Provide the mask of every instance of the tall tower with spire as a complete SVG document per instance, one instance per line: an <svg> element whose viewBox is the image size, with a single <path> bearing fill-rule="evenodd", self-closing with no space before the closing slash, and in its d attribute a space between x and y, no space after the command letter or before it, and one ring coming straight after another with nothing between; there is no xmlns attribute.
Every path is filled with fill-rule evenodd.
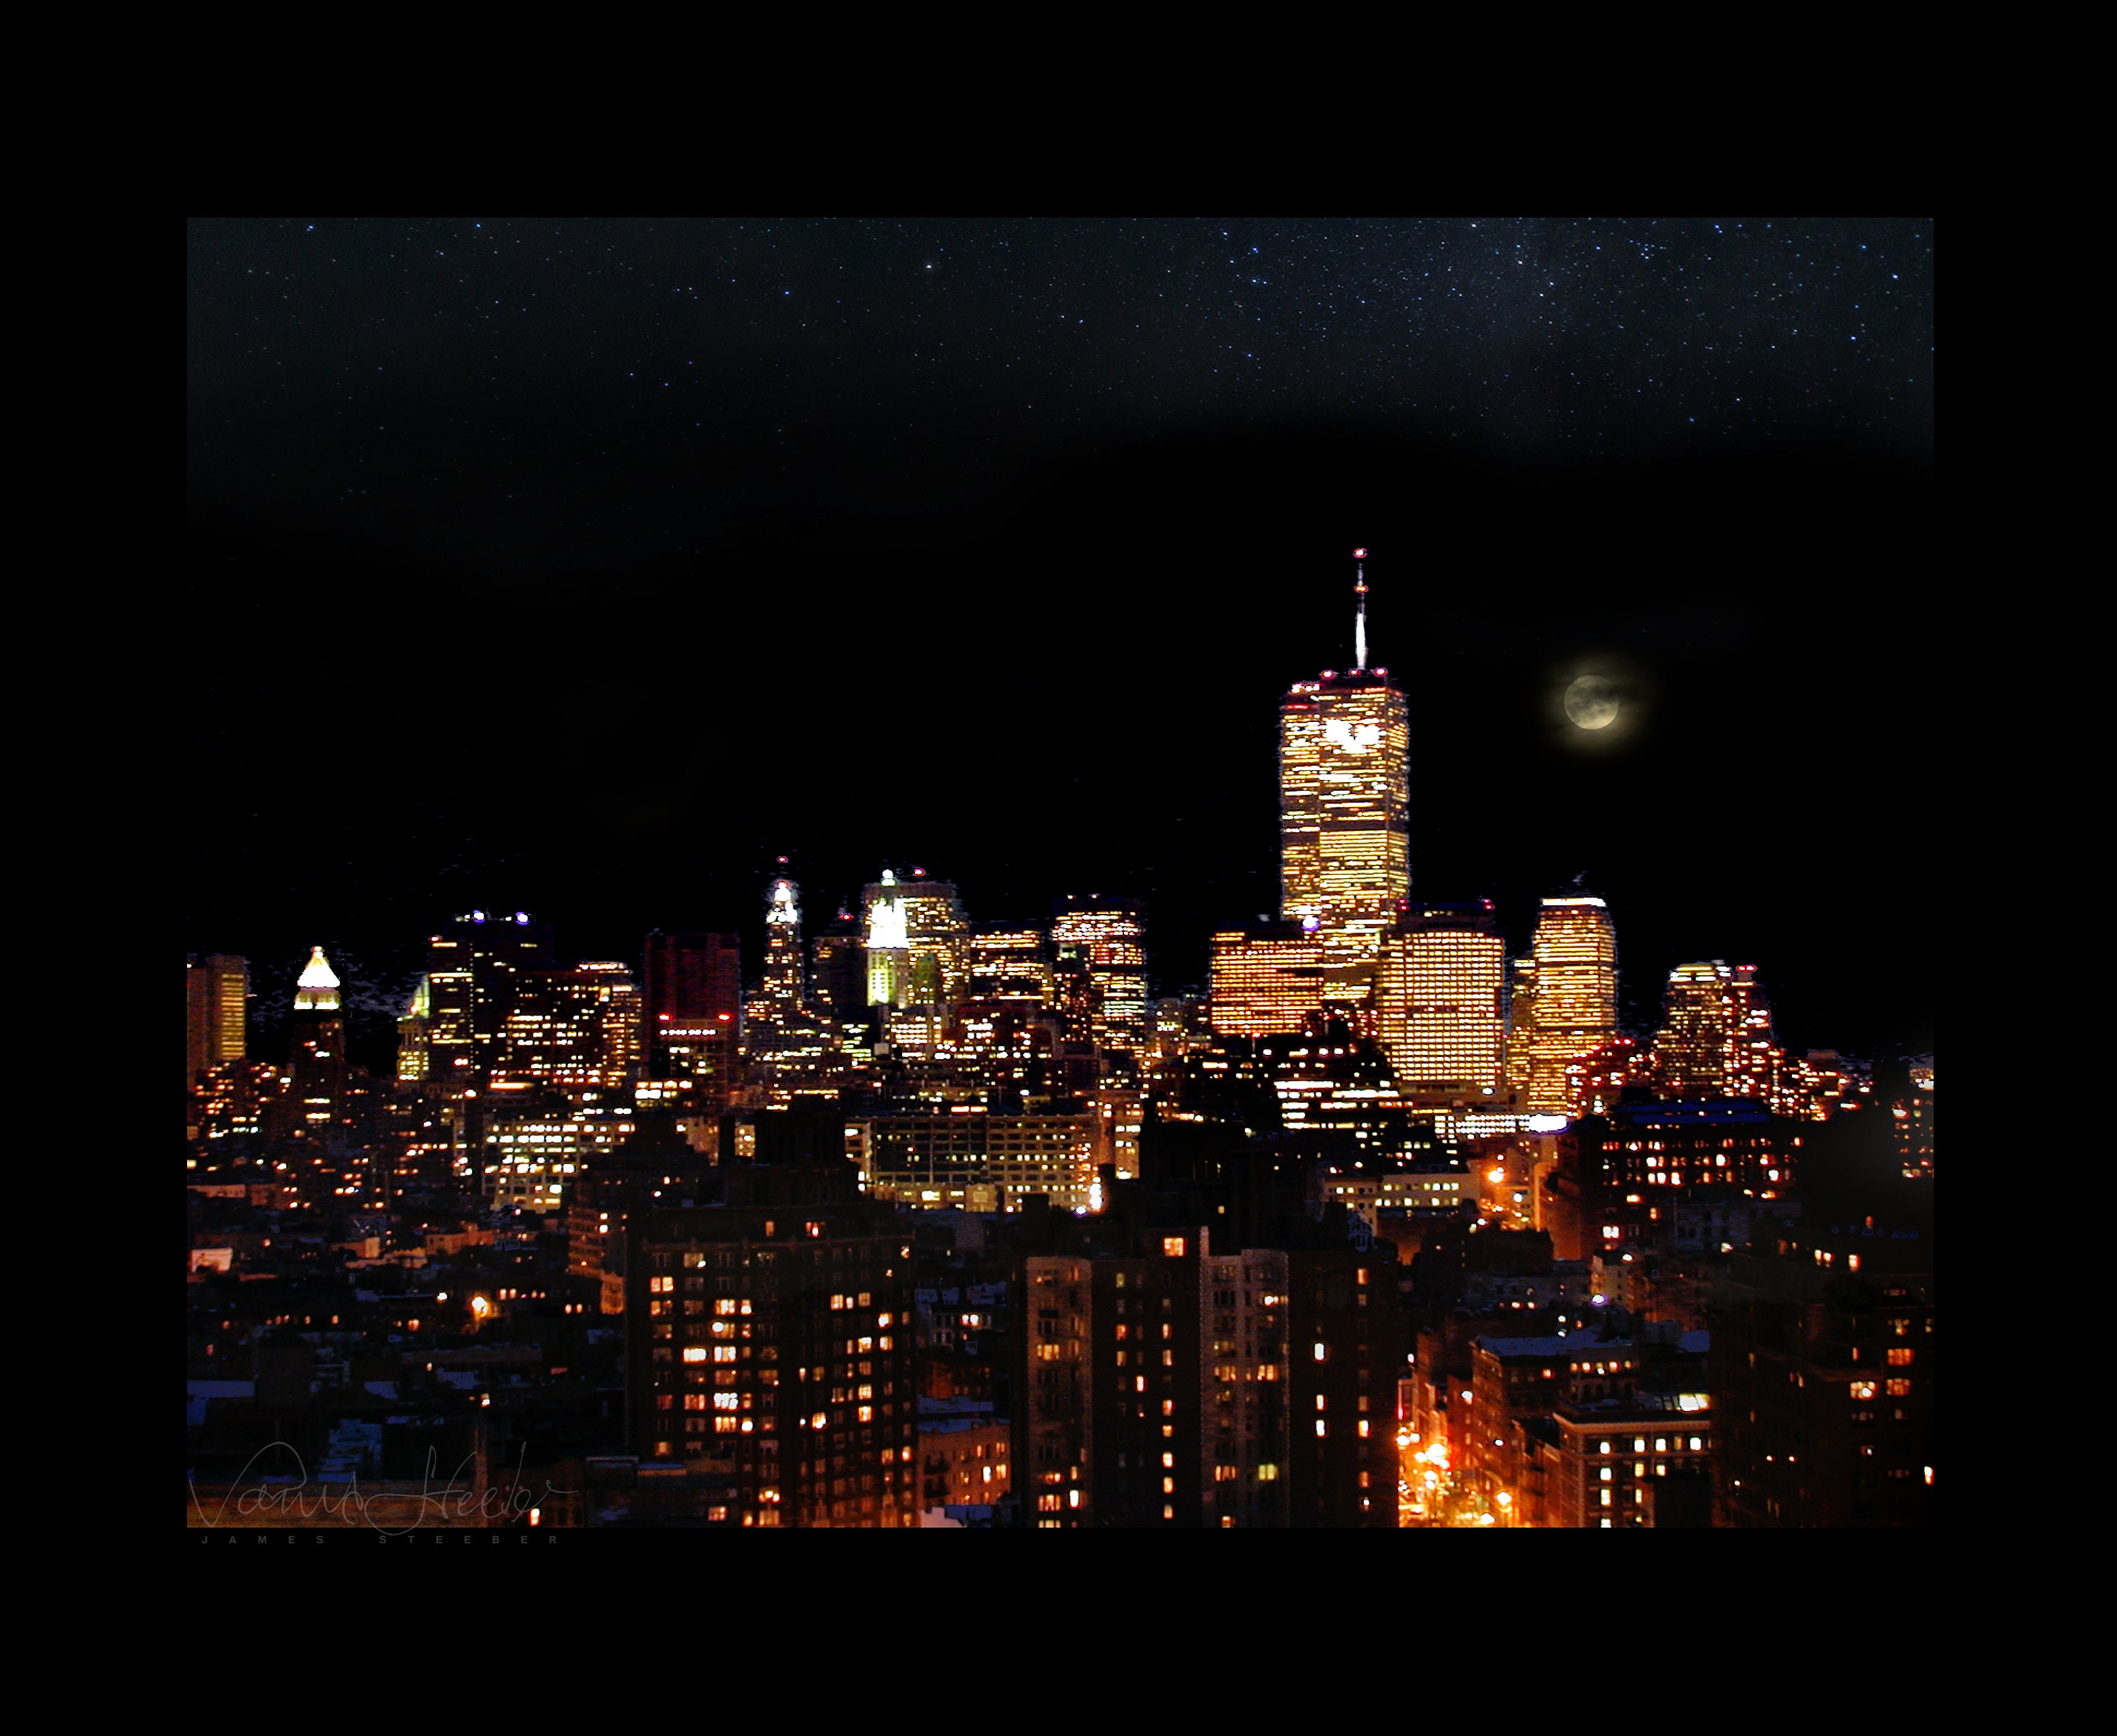
<svg viewBox="0 0 2117 1736"><path fill-rule="evenodd" d="M804 1009L807 998L805 990L798 887L791 880L782 876L773 880L768 889L763 998L766 1016L791 1016Z"/></svg>
<svg viewBox="0 0 2117 1736"><path fill-rule="evenodd" d="M1326 997L1358 1001L1366 996L1383 936L1409 902L1411 884L1408 844L1409 707L1406 697L1384 668L1368 665L1365 548L1356 550L1354 667L1294 684L1280 704L1280 750L1282 851L1282 916L1314 936L1323 950Z"/></svg>
<svg viewBox="0 0 2117 1736"><path fill-rule="evenodd" d="M798 887L784 875L773 880L767 892L766 952L761 995L752 1008L745 1031L744 1046L750 1067L749 1080L758 1106L787 1108L796 1097L835 1091L830 1080L842 1047L836 1027L812 1009L804 967Z"/></svg>
<svg viewBox="0 0 2117 1736"><path fill-rule="evenodd" d="M326 1137L336 1124L345 1095L346 1065L344 1023L339 982L319 944L297 978L290 1055L291 1092L301 1127L318 1137Z"/></svg>

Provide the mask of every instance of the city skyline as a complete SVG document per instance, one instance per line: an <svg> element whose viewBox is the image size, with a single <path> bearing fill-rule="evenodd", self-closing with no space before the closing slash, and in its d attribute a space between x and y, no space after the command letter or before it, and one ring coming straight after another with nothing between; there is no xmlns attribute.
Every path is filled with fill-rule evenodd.
<svg viewBox="0 0 2117 1736"><path fill-rule="evenodd" d="M371 917L357 926L340 916L320 925L338 934L363 926L362 944L331 947L332 956L347 958L356 977L348 986L347 1008L355 1027L354 1043L367 1060L380 1064L386 1025L401 1014L414 990L419 971L406 962L423 943L423 936L379 934ZM1641 911L1641 927L1654 932L1668 958L1641 963L1634 948L1629 971L1623 930L1626 911L1613 908L1611 915L1619 926L1618 960L1621 995L1620 1026L1643 1038L1660 1016L1661 998L1670 972L1709 956L1709 948L1683 945L1671 921L1653 921L1653 912ZM787 852L771 858L772 878L731 912L722 901L712 911L694 898L686 907L700 913L691 925L741 935L744 981L754 985L762 980L773 924L770 911L777 886L791 882L796 857ZM556 914L538 910L539 923L556 930L559 951L570 958L616 959L636 969L648 936L642 933L627 943L607 919L598 921L593 907ZM1505 899L1492 900L1493 918L1509 938L1509 956L1526 955L1543 900L1569 890L1591 889L1623 879L1623 863L1607 874L1588 867L1562 880L1556 870L1546 878L1543 893L1529 894L1511 905ZM1025 877L1018 870L999 877L999 884L1012 889L1012 898L991 913L977 906L975 884L964 901L967 917L978 930L995 929L1023 922L1049 924L1059 908L1088 894L1075 890L1056 891L1040 901L1033 891L1024 895ZM811 881L802 895L813 904L809 933L816 932L842 913L850 913L859 928L865 926L862 900L875 889L868 883L865 894L847 885ZM1205 993L1206 973L1194 933L1171 950L1188 950L1192 969L1180 978L1165 964L1151 937L1146 951L1146 967L1153 994ZM1908 1034L1878 1042L1861 1043L1825 1028L1806 1032L1796 1041L1820 1047L1839 1046L1852 1052L1910 1053L1930 1049L1930 1026L1922 1030L1914 1022L1900 1020L1898 1028ZM1282 718L1277 787L1283 799L1288 793L1284 713L1287 704L1298 709L1315 703L1317 681L1294 681L1281 704ZM1480 902L1476 887L1451 886L1438 896L1422 889L1416 861L1411 863L1405 894L1414 906L1444 903ZM1288 877L1292 861L1289 811L1282 807L1280 820L1278 897L1273 901L1280 912L1291 913L1295 907ZM1386 670L1378 668L1371 677L1360 671L1319 672L1336 679L1325 686L1368 684L1381 693L1396 694ZM1744 963L1757 972L1769 1000L1782 976L1769 956ZM1210 930L1275 914L1269 907L1253 912L1210 912L1204 926ZM907 885L941 881L941 874L929 875L924 866L903 866ZM1409 755L1400 748L1384 754L1392 776L1404 777ZM1169 901L1196 926L1200 912L1195 897ZM1570 721L1564 727L1584 744L1575 750L1591 752L1602 744ZM710 877L720 888L727 888L734 875L724 861L709 865ZM1358 633L1346 635L1349 644L1365 639L1365 608L1368 589L1363 578L1360 584L1361 617ZM278 1007L268 1002L260 1009L261 1027L272 1030L280 1023ZM1253 886L1261 884L1270 870L1252 862L1238 868ZM1104 877L1119 888L1137 884L1142 876L1120 870ZM372 957L378 940L384 958L394 961L381 970L362 970L362 962ZM594 935L612 944L583 947L567 938L573 932ZM504 866L488 871L486 882L506 884L514 877ZM434 906L436 922L464 914L465 911ZM839 863L857 859L857 846L838 852ZM1723 919L1700 930L1725 935L1729 926ZM1395 742L1402 728L1401 721L1387 727L1391 742ZM635 889L630 900L637 907L648 907ZM1518 889L1526 884L1528 876L1517 873L1512 881ZM303 963L316 942L298 949ZM1405 854L1404 833L1394 847ZM656 929L680 926L657 921ZM887 865L875 871L888 875L892 870ZM1415 800L1409 806L1415 816L1420 806ZM1155 912L1151 903L1146 910L1151 923ZM1401 695L1393 702L1402 713ZM253 968L263 968L263 961L253 961ZM1401 865L1387 875L1403 874ZM1416 818L1405 833L1416 829Z"/></svg>
<svg viewBox="0 0 2117 1736"><path fill-rule="evenodd" d="M752 976L763 953L764 887L782 870L803 885L814 925L888 866L954 881L978 924L1046 916L1054 898L1096 893L1144 901L1153 991L1203 986L1211 932L1279 907L1273 703L1294 682L1355 661L1344 557L1370 545L1372 653L1410 694L1414 898L1495 901L1512 953L1526 947L1538 899L1584 872L1617 920L1626 1023L1649 1021L1672 967L1709 957L1755 965L1791 1039L1857 1051L1931 1047L1930 903L1904 847L1920 801L1929 635L1910 581L1932 551L1930 409L1879 396L1881 357L1930 384L1931 243L1923 223L1641 225L1509 224L1501 265L1535 252L1609 352L1577 399L1539 337L1488 401L1472 389L1485 360L1428 325L1386 350L1372 308L1346 330L1368 372L1331 384L1337 343L1284 316L1279 375L1124 409L1105 386L1192 363L1183 330L1101 322L1109 349L1004 324L1022 302L990 260L1056 232L1036 224L933 233L956 298L930 307L917 225L551 227L545 265L588 296L596 331L564 387L509 339L482 352L477 297L548 292L470 225L206 224L192 231L191 616L202 681L187 751L225 769L200 801L212 842L189 901L188 949L249 957L260 982L321 941L342 964L354 1011L407 992L432 924L489 899L551 920L570 956L633 959L650 929L739 930ZM694 334L722 422L692 430L622 370L604 387L601 344L673 357L662 303L595 263L595 247L752 250L784 262L796 302L833 236L876 251L843 264L878 321L918 321L966 353L961 373L893 372L860 344L737 367L726 321L766 316L731 301ZM1393 273L1471 275L1449 305L1536 326L1538 297L1469 261L1494 224L1309 226L1307 272L1386 242ZM1015 344L1057 369L999 436L947 381L1011 372ZM1564 688L1584 672L1629 681L1642 727L1590 743L1563 715ZM1080 260L1148 280L1137 248L1201 247L1215 227L1082 231ZM1658 399L1652 353L1733 417L1713 433ZM804 431L775 460L728 464L754 425ZM1583 422L1580 440L1529 438L1531 398ZM328 695L329 731L304 734L295 691ZM1197 289L1186 318L1220 320L1234 304ZM1819 320L1852 335L1810 352Z"/></svg>
<svg viewBox="0 0 2117 1736"><path fill-rule="evenodd" d="M1929 1525L1935 1490L1934 912L1925 866L1934 510L1930 225L1915 219L525 220L197 220L188 230L187 1385L188 1527L626 1534L721 1529L1640 1529Z"/></svg>
<svg viewBox="0 0 2117 1736"><path fill-rule="evenodd" d="M947 880L945 866L933 871L906 858L833 881L800 875L800 854L833 863L842 877L860 854L856 846L842 846L833 853L786 851L769 858L769 876L729 909L736 872L726 860L699 861L703 875L668 874L667 881L703 877L717 889L712 899L671 898L668 903L692 912L690 921L656 921L653 928L701 927L742 936L741 963L745 983L761 981L772 927L773 886L791 879L811 905L809 933L817 932L843 911L865 926L862 886L871 894L873 875L900 872L909 886ZM1626 909L1622 895L1603 900L1617 927L1621 1027L1643 1038L1660 1017L1662 997L1671 971L1722 953L1741 953L1724 938L1757 933L1756 913L1713 906L1710 879L1691 888L1692 903L1681 907L1698 935L1714 936L1720 945L1686 944L1680 921L1651 908ZM1269 839L1260 860L1229 865L1233 878L1257 896L1275 894L1254 912L1224 907L1204 911L1197 893L1143 900L1151 929L1145 958L1153 995L1206 992L1203 940L1211 930L1294 909L1287 883L1287 816L1281 811L1276 851ZM335 914L311 926L358 938L325 949L351 970L346 1004L364 1060L376 1060L386 1023L401 1014L420 974L413 960L425 942L422 935L381 931L371 914L374 905L362 898L353 919ZM1565 874L1566 858L1559 857L1536 890L1533 875L1518 869L1507 877L1515 897L1495 898L1480 885L1451 884L1436 890L1423 884L1417 857L1421 805L1414 797L1406 831L1411 857L1407 895L1412 906L1491 900L1495 920L1508 938L1508 956L1526 956L1543 900L1564 893L1625 884L1634 865L1625 859ZM1896 1009L1893 1034L1876 1038L1876 1023L1852 1019L1853 1035L1843 1036L1830 1027L1831 1003L1808 994L1797 994L1796 1026L1806 1025L1796 1042L1856 1052L1912 1053L1931 1050L1930 1024ZM977 883L957 889L967 918L976 929L995 929L1026 922L1048 925L1060 907L1104 889L1057 885L1040 898L1027 875L1012 866L989 883L1005 889L1005 901L983 902ZM590 897L570 909L555 910L541 900L537 919L554 930L558 952L572 959L612 958L637 968L648 930L627 939ZM1783 971L1770 954L1741 960L1756 972L1766 998L1776 1004L1782 980L1798 974L1802 953L1796 949L1794 970ZM519 884L524 878L550 884L543 870L525 875L503 860L485 870L482 884ZM1147 876L1119 866L1100 877L1110 896L1124 898ZM1152 932L1158 906L1172 911L1180 937L1175 945L1157 948ZM429 896L429 925L464 914L476 900L472 895L445 903ZM652 912L657 888L630 887L621 902L632 908ZM1640 959L1642 947L1628 939L1635 918L1663 955ZM1280 778L1263 778L1265 798L1284 792L1285 744L1279 747ZM1602 745L1570 722L1560 727L1584 741L1572 751L1588 755ZM1313 679L1290 683L1293 702L1300 705L1318 685ZM315 941L286 948L287 957L305 963ZM265 1029L277 1026L276 1008L267 1003L259 1022ZM450 875L474 895L469 876L452 863ZM1561 709L1563 690L1553 681L1545 699ZM386 962L380 970L363 967L379 953ZM602 944L579 944L575 935L601 940ZM1398 770L1411 755L1400 752L1393 756ZM267 968L265 960L252 958L252 972ZM1184 962L1172 967L1165 961L1172 952ZM1123 851L1112 851L1110 859L1122 865ZM1340 686L1354 677L1349 671L1339 676ZM512 901L489 900L497 910ZM416 880L404 889L417 896Z"/></svg>

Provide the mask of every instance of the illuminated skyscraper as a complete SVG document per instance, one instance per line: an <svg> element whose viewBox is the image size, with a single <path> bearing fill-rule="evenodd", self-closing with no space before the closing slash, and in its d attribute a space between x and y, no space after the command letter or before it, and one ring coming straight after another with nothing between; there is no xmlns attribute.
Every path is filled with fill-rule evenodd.
<svg viewBox="0 0 2117 1736"><path fill-rule="evenodd" d="M1021 1002L1036 1006L1049 1005L1054 997L1054 983L1047 935L1032 927L982 927L973 935L970 949L971 994L981 998Z"/></svg>
<svg viewBox="0 0 2117 1736"><path fill-rule="evenodd" d="M340 981L331 969L321 946L316 946L297 981L291 1046L292 1096L297 1102L298 1124L321 1134L329 1130L344 1100L346 1071L343 1013L339 996Z"/></svg>
<svg viewBox="0 0 2117 1736"><path fill-rule="evenodd" d="M1733 1049L1728 1074L1728 1095L1769 1099L1778 1092L1784 1056L1775 1039L1769 1007L1753 965L1735 966L1729 990L1731 1023L1734 1030Z"/></svg>
<svg viewBox="0 0 2117 1736"><path fill-rule="evenodd" d="M397 1076L400 1082L416 1083L428 1078L430 1068L430 1040L432 1024L432 1001L428 976L422 972L404 1013L398 1018L399 1043Z"/></svg>
<svg viewBox="0 0 2117 1736"><path fill-rule="evenodd" d="M1299 924L1262 922L1215 933L1211 940L1210 1023L1217 1035L1251 1037L1302 1032L1309 1017L1321 1011L1324 1000L1323 949L1317 935Z"/></svg>
<svg viewBox="0 0 2117 1736"><path fill-rule="evenodd" d="M676 1021L716 1023L732 1027L740 1021L741 992L737 936L731 934L655 930L645 939L642 1009L646 1023L652 1026L665 1015Z"/></svg>
<svg viewBox="0 0 2117 1736"><path fill-rule="evenodd" d="M713 1111L726 1106L734 1088L736 1055L742 1008L738 941L733 934L656 930L646 938L641 1009L641 1065L647 1079L666 1089L643 1089L643 1101L666 1101L687 1100ZM691 1082L693 1088L677 1090L680 1082Z"/></svg>
<svg viewBox="0 0 2117 1736"><path fill-rule="evenodd" d="M1370 983L1382 935L1395 921L1410 895L1408 819L1409 709L1405 695L1388 679L1387 670L1367 666L1363 566L1356 587L1356 663L1349 671L1325 671L1317 680L1296 683L1281 703L1280 746L1282 847L1282 916L1317 934L1334 985L1358 995Z"/></svg>
<svg viewBox="0 0 2117 1736"><path fill-rule="evenodd" d="M864 889L864 907L866 919L869 1004L897 1008L944 1007L963 996L968 975L970 932L952 884L926 880L917 869L909 881L899 881L892 871L885 869L879 881Z"/></svg>
<svg viewBox="0 0 2117 1736"><path fill-rule="evenodd" d="M576 976L594 982L597 989L597 1047L606 1085L616 1087L638 1076L643 1063L643 1044L641 993L627 967L616 962L584 962L575 967Z"/></svg>
<svg viewBox="0 0 2117 1736"><path fill-rule="evenodd" d="M1150 1004L1147 1022L1147 1041L1142 1060L1145 1068L1152 1073L1173 1072L1187 1056L1210 1046L1213 1040L1210 996L1167 996Z"/></svg>
<svg viewBox="0 0 2117 1736"><path fill-rule="evenodd" d="M1605 902L1598 897L1576 894L1543 898L1533 941L1534 972L1529 1041L1529 1110L1534 1113L1573 1115L1581 1113L1580 1078L1569 1078L1569 1068L1577 1069L1617 1034L1617 961L1613 926Z"/></svg>
<svg viewBox="0 0 2117 1736"><path fill-rule="evenodd" d="M1780 1055L1772 1101L1775 1114L1824 1122L1846 1110L1859 1111L1870 1098L1873 1088L1872 1063L1840 1055L1836 1050L1811 1048L1801 1055Z"/></svg>
<svg viewBox="0 0 2117 1736"><path fill-rule="evenodd" d="M522 972L548 968L552 962L550 926L533 921L525 912L489 912L480 910L456 919L430 939L427 986L431 1024L427 1035L427 1079L452 1090L483 1087L486 1077L500 1055L509 1016L514 1009Z"/></svg>
<svg viewBox="0 0 2117 1736"><path fill-rule="evenodd" d="M906 916L893 871L884 868L879 882L864 889L868 1004L882 1008L896 1008L911 1004Z"/></svg>
<svg viewBox="0 0 2117 1736"><path fill-rule="evenodd" d="M1506 1093L1519 1103L1527 1103L1529 1092L1532 1040L1534 1026L1535 961L1533 956L1510 959L1507 963L1507 1026L1505 1046L1504 1073Z"/></svg>
<svg viewBox="0 0 2117 1736"><path fill-rule="evenodd" d="M1061 958L1071 954L1082 958L1098 993L1098 1006L1094 1018L1094 1039L1098 1048L1136 1057L1143 1037L1146 990L1143 907L1135 899L1098 897L1069 897L1057 903L1051 933L1054 949Z"/></svg>
<svg viewBox="0 0 2117 1736"><path fill-rule="evenodd" d="M791 880L782 876L772 883L768 893L766 958L761 996L746 1023L743 1047L751 1064L751 1084L763 1093L762 1102L784 1108L805 1091L820 1094L837 1089L832 1082L842 1046L838 1030L810 1006L805 978L798 889Z"/></svg>
<svg viewBox="0 0 2117 1736"><path fill-rule="evenodd" d="M1719 959L1678 965L1669 976L1663 1023L1655 1038L1648 1069L1658 1095L1666 1098L1768 1097L1773 1094L1775 1070L1770 1015L1752 966L1731 967Z"/></svg>
<svg viewBox="0 0 2117 1736"><path fill-rule="evenodd" d="M765 963L760 1017L781 1023L803 1011L806 1004L800 930L800 914L796 884L783 876L773 881L768 893Z"/></svg>
<svg viewBox="0 0 2117 1736"><path fill-rule="evenodd" d="M1501 1084L1505 1008L1505 945L1488 900L1476 904L1430 907L1406 916L1385 944L1377 995L1377 1032L1402 1093L1415 1100L1446 1101L1496 1097Z"/></svg>
<svg viewBox="0 0 2117 1736"><path fill-rule="evenodd" d="M187 1087L196 1084L202 1073L221 1063L243 1060L247 1051L247 1002L248 980L247 960L231 954L187 958Z"/></svg>
<svg viewBox="0 0 2117 1736"><path fill-rule="evenodd" d="M625 965L615 962L588 962L568 969L526 970L518 973L514 995L491 1065L490 1083L493 1090L548 1087L586 1101L624 1087L638 1071L639 996Z"/></svg>

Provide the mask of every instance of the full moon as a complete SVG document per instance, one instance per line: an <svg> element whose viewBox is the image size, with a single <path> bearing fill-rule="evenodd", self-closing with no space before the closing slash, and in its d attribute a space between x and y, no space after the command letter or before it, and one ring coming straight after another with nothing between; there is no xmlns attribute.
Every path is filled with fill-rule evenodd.
<svg viewBox="0 0 2117 1736"><path fill-rule="evenodd" d="M1604 728L1617 718L1620 709L1613 684L1602 676L1588 675L1577 677L1568 686L1564 696L1564 706L1570 720L1579 727L1592 730Z"/></svg>

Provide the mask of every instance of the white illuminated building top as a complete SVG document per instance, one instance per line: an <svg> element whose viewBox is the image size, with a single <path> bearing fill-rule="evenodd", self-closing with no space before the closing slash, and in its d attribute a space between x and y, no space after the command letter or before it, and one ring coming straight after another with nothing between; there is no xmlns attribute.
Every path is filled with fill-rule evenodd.
<svg viewBox="0 0 2117 1736"><path fill-rule="evenodd" d="M869 912L869 930L866 943L869 950L902 950L908 948L907 916L901 897L887 893L874 901ZM893 888L897 884L893 872L886 869L882 873L880 884Z"/></svg>
<svg viewBox="0 0 2117 1736"><path fill-rule="evenodd" d="M312 947L311 957L299 976L295 1004L297 1009L328 1010L338 1009L340 981L332 971L320 945Z"/></svg>
<svg viewBox="0 0 2117 1736"><path fill-rule="evenodd" d="M800 920L795 884L782 877L772 884L769 894L770 901L767 918L768 922L782 926L798 926Z"/></svg>

